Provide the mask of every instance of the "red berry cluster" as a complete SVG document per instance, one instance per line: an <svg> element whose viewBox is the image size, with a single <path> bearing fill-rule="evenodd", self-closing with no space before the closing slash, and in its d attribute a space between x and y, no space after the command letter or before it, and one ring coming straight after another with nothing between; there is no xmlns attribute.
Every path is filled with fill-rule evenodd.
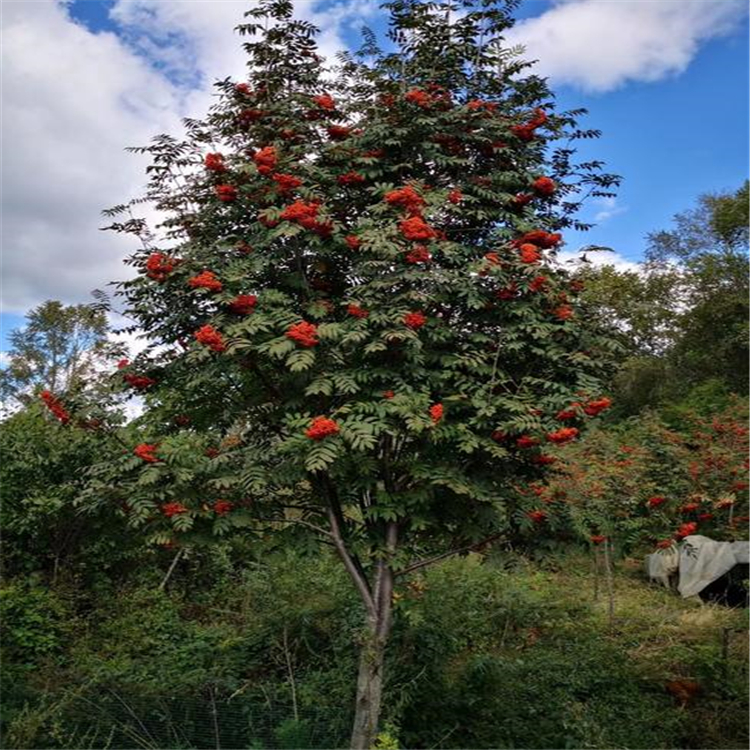
<svg viewBox="0 0 750 750"><path fill-rule="evenodd" d="M143 443L136 446L133 452L137 457L148 463L155 463L159 461L159 459L155 454L158 449L158 444L149 444Z"/></svg>
<svg viewBox="0 0 750 750"><path fill-rule="evenodd" d="M290 326L285 333L286 337L294 341L303 347L310 348L318 344L319 340L317 336L317 326L306 321L302 321Z"/></svg>
<svg viewBox="0 0 750 750"><path fill-rule="evenodd" d="M222 352L226 350L226 344L220 332L210 325L204 325L195 332L194 336L198 342L216 352Z"/></svg>
<svg viewBox="0 0 750 750"><path fill-rule="evenodd" d="M42 400L51 413L63 424L67 424L70 420L70 415L56 396L54 396L48 389L41 392L40 396Z"/></svg>
<svg viewBox="0 0 750 750"><path fill-rule="evenodd" d="M305 435L310 439L318 441L323 439L331 435L337 434L340 430L338 423L334 420L323 416L318 416L313 419L310 425L305 431Z"/></svg>

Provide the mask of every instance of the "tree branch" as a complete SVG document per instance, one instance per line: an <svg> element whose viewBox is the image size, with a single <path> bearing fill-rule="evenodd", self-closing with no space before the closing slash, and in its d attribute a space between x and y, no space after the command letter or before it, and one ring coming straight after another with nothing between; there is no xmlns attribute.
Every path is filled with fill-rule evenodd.
<svg viewBox="0 0 750 750"><path fill-rule="evenodd" d="M302 519L296 519L285 518L281 519L274 519L279 522L286 523L297 524L305 526L327 537L333 537L332 533L324 528L311 523L306 521Z"/></svg>
<svg viewBox="0 0 750 750"><path fill-rule="evenodd" d="M332 485L329 475L324 475L323 480L326 496L328 498L330 507L336 518L340 533L347 525L347 520L343 512L336 488ZM360 577L369 585L364 569L360 561L356 555L350 552L349 555ZM344 540L343 532L341 533L342 542Z"/></svg>
<svg viewBox="0 0 750 750"><path fill-rule="evenodd" d="M158 588L159 591L163 591L183 553L184 549L180 548L177 552L174 558L165 575L159 585Z"/></svg>
<svg viewBox="0 0 750 750"><path fill-rule="evenodd" d="M370 617L376 617L376 606L371 593L369 585L363 573L355 563L345 545L337 517L332 507L327 509L331 531L331 535L333 542L346 569L353 581L364 603Z"/></svg>
<svg viewBox="0 0 750 750"><path fill-rule="evenodd" d="M396 577L408 574L416 570L427 566L454 555L463 552L473 550L483 545L496 540L504 536L504 533L498 533L477 542L458 548L446 552L428 559L416 562L399 571L394 572Z"/></svg>

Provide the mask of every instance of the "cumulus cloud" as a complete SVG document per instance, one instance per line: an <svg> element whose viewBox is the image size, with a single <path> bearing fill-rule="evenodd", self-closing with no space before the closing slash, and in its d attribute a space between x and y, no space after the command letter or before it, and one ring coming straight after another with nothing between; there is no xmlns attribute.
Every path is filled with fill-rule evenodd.
<svg viewBox="0 0 750 750"><path fill-rule="evenodd" d="M241 78L246 68L246 56L241 45L243 40L233 30L238 24L248 21L243 17L249 6L247 0L190 0L117 0L111 12L111 18L120 25L124 38L135 50L159 64L170 77L201 89L207 89L215 79L229 76ZM295 15L316 25L320 31L317 41L322 54L330 59L345 46L341 34L380 13L378 4L364 0L342 0L338 2L301 2L295 9Z"/></svg>
<svg viewBox="0 0 750 750"><path fill-rule="evenodd" d="M135 248L132 238L99 231L102 209L140 195L147 159L124 153L125 146L146 144L154 134L164 132L181 133L180 117L199 117L207 110L215 78L244 76L245 60L241 39L233 30L249 6L246 0L174 2L167 0L117 0L110 13L119 26L118 33L93 32L73 20L65 3L48 0L4 3L3 14L3 234L4 310L20 313L50 297L69 303L85 301L91 290L128 275L121 259ZM329 56L345 46L340 36L350 25L378 9L364 0L343 0L322 11L313 3L299 4L304 16L321 27L321 50Z"/></svg>
<svg viewBox="0 0 750 750"><path fill-rule="evenodd" d="M230 76L241 79L244 69L245 57L238 37L233 31L234 26L243 21L243 14L249 6L246 0L231 0L204 2L200 0L191 2L164 0L157 2L153 0L117 0L110 13L111 19L119 25L122 37L134 53L156 65L174 82L199 91L207 89L215 78Z"/></svg>
<svg viewBox="0 0 750 750"><path fill-rule="evenodd" d="M653 82L684 71L704 42L734 32L748 11L744 0L648 0L636 2L629 0L556 0L550 9L538 16L522 20L506 37L510 44L524 44L529 57L539 60L534 72L551 78L557 83L571 84L589 92L604 92L612 90L630 81Z"/></svg>
<svg viewBox="0 0 750 750"><path fill-rule="evenodd" d="M124 154L124 146L145 143L154 133L176 127L181 104L178 91L111 33L94 34L71 21L64 6L51 2L7 3L3 14L3 239L4 303L8 311L22 311L50 297L78 303L86 298L90 290L124 274L121 259L132 246L123 238L100 232L101 210L133 194L142 182L143 160Z"/></svg>

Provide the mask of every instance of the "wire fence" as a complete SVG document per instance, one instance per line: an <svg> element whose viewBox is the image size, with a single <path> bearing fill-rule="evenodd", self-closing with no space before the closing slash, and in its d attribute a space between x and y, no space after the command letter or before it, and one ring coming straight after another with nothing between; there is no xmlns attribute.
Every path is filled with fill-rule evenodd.
<svg viewBox="0 0 750 750"><path fill-rule="evenodd" d="M345 747L349 726L350 712L279 705L241 697L221 695L211 691L204 695L171 697L132 695L113 688L99 688L95 693L71 691L57 707L55 721L65 738L65 744L55 746L88 750L313 750Z"/></svg>

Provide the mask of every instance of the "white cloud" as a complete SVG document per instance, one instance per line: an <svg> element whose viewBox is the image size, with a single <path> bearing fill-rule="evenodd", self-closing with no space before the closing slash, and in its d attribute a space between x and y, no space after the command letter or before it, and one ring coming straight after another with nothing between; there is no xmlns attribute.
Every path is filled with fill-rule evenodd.
<svg viewBox="0 0 750 750"><path fill-rule="evenodd" d="M600 197L592 201L593 207L598 209L594 215L593 220L595 223L600 224L616 216L626 212L628 208L624 206L619 206L616 197Z"/></svg>
<svg viewBox="0 0 750 750"><path fill-rule="evenodd" d="M628 260L616 252L602 251L590 251L586 252L585 248L577 251L569 250L562 250L557 255L558 262L569 268L582 265L585 261L581 258L585 257L588 262L597 267L606 266L612 266L619 271L641 272L643 266L637 262Z"/></svg>
<svg viewBox="0 0 750 750"><path fill-rule="evenodd" d="M153 134L177 126L180 105L179 92L143 61L131 53L113 33L93 34L70 20L64 7L53 2L6 2L3 9L3 239L4 303L7 311L22 311L50 297L76 303L86 299L90 290L126 273L120 259L133 247L128 240L97 229L104 224L100 210L135 195L143 180L144 160L122 152L125 146L146 143Z"/></svg>
<svg viewBox="0 0 750 750"><path fill-rule="evenodd" d="M249 21L243 15L251 6L243 0L117 0L110 15L121 26L125 38L135 51L156 63L175 81L192 83L195 89L193 99L188 103L191 112L201 111L208 105L213 81L229 76L241 81L246 73L247 57L241 45L249 39L234 32L237 25ZM324 3L312 1L296 3L295 17L311 22L320 30L317 40L320 53L332 63L335 54L345 48L341 33L380 13L378 4L367 0L345 0Z"/></svg>
<svg viewBox="0 0 750 750"><path fill-rule="evenodd" d="M557 0L552 8L538 16L520 21L507 35L508 43L526 45L527 56L538 60L534 72L552 78L554 82L570 84L592 92L610 91L630 81L652 82L684 72L703 42L733 32L747 13L746 3L741 0Z"/></svg>
<svg viewBox="0 0 750 750"><path fill-rule="evenodd" d="M215 78L230 76L241 78L243 74L245 57L240 40L232 29L243 20L243 14L250 5L244 0L200 1L189 2L166 0L117 0L110 14L123 30L123 37L136 53L157 64L174 80L186 83L199 90L209 89Z"/></svg>

